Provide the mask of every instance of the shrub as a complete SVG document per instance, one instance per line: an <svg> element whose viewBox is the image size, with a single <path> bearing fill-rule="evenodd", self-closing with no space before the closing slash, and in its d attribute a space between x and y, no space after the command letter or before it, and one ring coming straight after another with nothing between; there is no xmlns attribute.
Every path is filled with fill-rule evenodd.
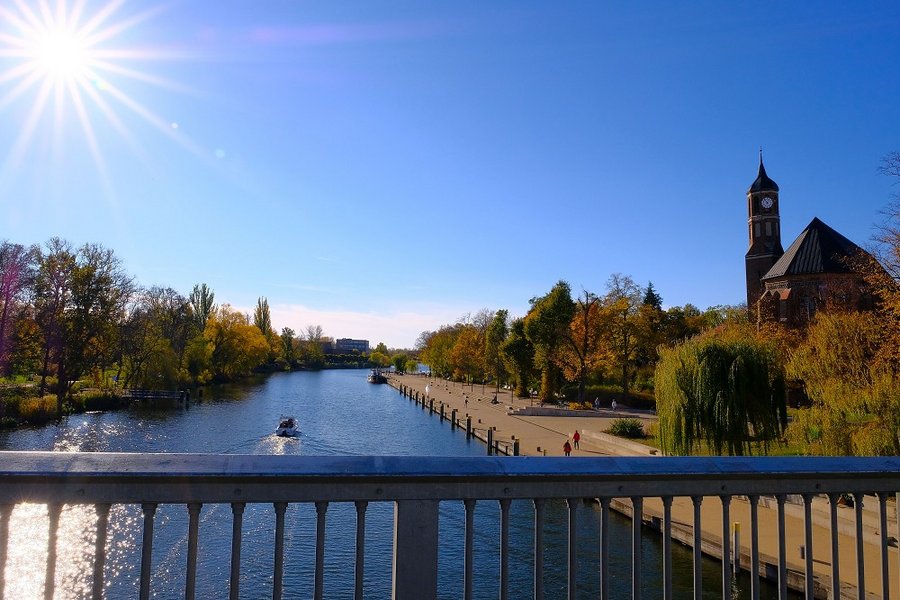
<svg viewBox="0 0 900 600"><path fill-rule="evenodd" d="M19 414L20 418L30 423L42 423L50 420L54 418L56 414L56 397L51 395L46 395L42 397L33 397L25 399L19 404Z"/></svg>
<svg viewBox="0 0 900 600"><path fill-rule="evenodd" d="M631 418L620 418L613 421L607 432L613 435L633 439L644 438L643 424L639 419Z"/></svg>

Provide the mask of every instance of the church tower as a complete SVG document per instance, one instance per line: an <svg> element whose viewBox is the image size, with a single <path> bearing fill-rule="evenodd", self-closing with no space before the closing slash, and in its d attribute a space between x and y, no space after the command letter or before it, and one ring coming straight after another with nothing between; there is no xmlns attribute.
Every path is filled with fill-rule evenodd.
<svg viewBox="0 0 900 600"><path fill-rule="evenodd" d="M781 242L779 207L779 189L777 184L766 175L761 151L757 178L752 184L747 193L749 247L745 257L747 300L748 310L753 310L764 289L764 285L761 280L775 263L784 253Z"/></svg>

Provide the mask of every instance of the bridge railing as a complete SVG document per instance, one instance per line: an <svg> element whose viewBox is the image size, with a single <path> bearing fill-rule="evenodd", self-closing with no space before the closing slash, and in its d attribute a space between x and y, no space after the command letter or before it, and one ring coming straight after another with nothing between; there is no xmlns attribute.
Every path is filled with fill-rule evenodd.
<svg viewBox="0 0 900 600"><path fill-rule="evenodd" d="M412 457L311 457L293 456L0 452L0 599L3 595L11 514L16 505L27 502L47 505L50 522L45 596L53 598L56 534L63 505L94 505L97 513L93 573L93 598L103 598L107 532L111 505L139 505L143 515L139 597L150 598L154 518L159 504L186 505L189 515L184 597L195 597L199 517L203 504L230 504L233 514L229 595L238 599L241 568L242 517L246 504L263 503L273 506L274 555L273 598L281 598L284 569L285 513L289 503L313 503L317 512L314 597L323 597L325 513L330 503L355 503L356 513L355 598L362 598L365 563L365 516L369 502L391 502L394 508L392 597L402 600L436 598L438 581L438 509L440 502L460 502L465 506L464 597L472 598L474 509L477 502L499 502L499 598L509 598L509 506L513 500L528 500L534 504L533 597L543 599L544 503L561 498L568 506L568 598L576 597L576 542L577 508L583 498L596 499L599 504L599 562L597 570L601 598L609 598L610 505L631 504L632 520L632 597L640 598L642 575L641 540L645 501L661 501L662 571L663 598L672 598L672 503L689 503L693 510L694 598L702 593L700 573L704 498L715 500L721 508L722 597L731 598L731 565L730 508L734 498L750 503L749 548L752 598L760 597L760 510L776 512L778 548L777 566L780 597L785 597L788 584L785 517L790 495L798 495L802 512L805 549L813 548L813 513L823 511L830 517L830 582L815 574L812 551L806 551L800 581L808 598L826 588L835 599L841 594L840 553L856 553L855 593L865 599L866 568L876 574L882 598L890 597L888 503L900 488L900 460L893 458L579 458L507 457L444 458ZM865 564L863 503L865 494L877 500L878 565ZM840 548L836 508L848 498L855 500L855 548Z"/></svg>

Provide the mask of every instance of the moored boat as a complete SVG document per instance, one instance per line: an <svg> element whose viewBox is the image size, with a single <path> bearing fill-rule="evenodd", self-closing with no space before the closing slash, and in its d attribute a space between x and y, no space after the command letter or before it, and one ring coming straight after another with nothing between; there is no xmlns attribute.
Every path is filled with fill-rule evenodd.
<svg viewBox="0 0 900 600"><path fill-rule="evenodd" d="M368 376L366 380L370 383L387 383L387 378L381 371L377 369L373 369Z"/></svg>

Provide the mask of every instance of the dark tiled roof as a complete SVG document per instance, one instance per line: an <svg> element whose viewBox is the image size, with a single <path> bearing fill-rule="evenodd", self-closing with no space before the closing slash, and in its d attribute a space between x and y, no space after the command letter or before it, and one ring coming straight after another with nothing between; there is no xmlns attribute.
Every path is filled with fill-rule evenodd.
<svg viewBox="0 0 900 600"><path fill-rule="evenodd" d="M815 217L762 279L767 280L789 275L824 273L848 273L854 271L845 260L863 250L860 247Z"/></svg>
<svg viewBox="0 0 900 600"><path fill-rule="evenodd" d="M767 176L761 156L760 157L760 162L757 177L748 190L750 193L766 191L778 191L779 189L777 184Z"/></svg>

